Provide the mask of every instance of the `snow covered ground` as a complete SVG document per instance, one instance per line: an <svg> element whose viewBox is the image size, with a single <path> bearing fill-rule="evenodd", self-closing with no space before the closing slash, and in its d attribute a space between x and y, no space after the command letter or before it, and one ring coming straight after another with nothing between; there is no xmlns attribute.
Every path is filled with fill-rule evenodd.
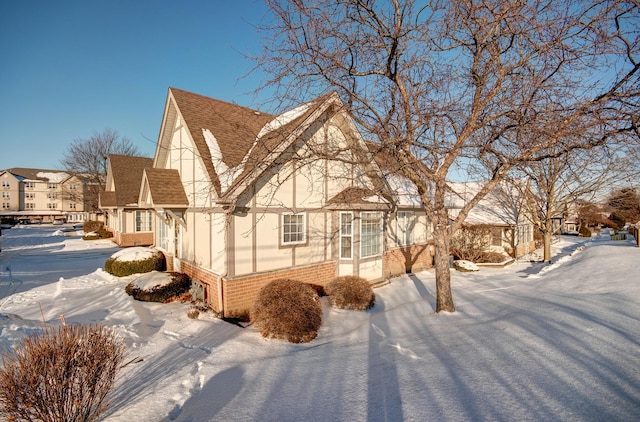
<svg viewBox="0 0 640 422"><path fill-rule="evenodd" d="M474 273L453 272L452 284L457 313L435 314L434 273L430 271L400 277L375 290L376 306L368 312L335 310L325 300L323 325L316 341L299 345L264 339L252 327L242 328L202 314L198 321L187 318L188 304L159 304L136 302L124 293L124 286L136 276L119 279L100 270L107 258L117 250L109 241L83 242L76 233L66 236L55 226L27 227L3 230L3 249L0 255L0 350L8 350L15 341L41 328L42 314L49 324L58 324L62 314L68 323L100 323L114 328L125 339L129 359L143 359L122 369L106 422L231 420L236 421L476 421L480 420L637 421L640 411L640 250L630 241L611 241L608 235L587 240L567 236L553 246L555 259L552 265L520 262L503 269L484 268Z"/></svg>

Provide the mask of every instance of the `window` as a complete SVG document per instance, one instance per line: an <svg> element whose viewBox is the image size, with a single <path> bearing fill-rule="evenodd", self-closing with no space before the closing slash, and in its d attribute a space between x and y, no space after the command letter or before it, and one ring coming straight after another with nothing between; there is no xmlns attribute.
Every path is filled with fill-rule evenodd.
<svg viewBox="0 0 640 422"><path fill-rule="evenodd" d="M57 208L57 204L55 203L48 203L47 206L48 209L55 209Z"/></svg>
<svg viewBox="0 0 640 422"><path fill-rule="evenodd" d="M4 203L3 201L2 206L2 208L5 209L9 209L10 207L10 203Z"/></svg>
<svg viewBox="0 0 640 422"><path fill-rule="evenodd" d="M135 222L136 220L135 231L138 232L148 232L152 231L151 218L151 211L147 210L136 210L135 213Z"/></svg>
<svg viewBox="0 0 640 422"><path fill-rule="evenodd" d="M76 190L77 188L76 184L70 184L69 187L70 190Z"/></svg>
<svg viewBox="0 0 640 422"><path fill-rule="evenodd" d="M360 232L361 244L361 256L362 258L378 255L382 252L382 213L378 212L363 212L361 216Z"/></svg>
<svg viewBox="0 0 640 422"><path fill-rule="evenodd" d="M25 209L30 210L35 209L35 204L33 203L25 203Z"/></svg>
<svg viewBox="0 0 640 422"><path fill-rule="evenodd" d="M157 231L156 235L157 239L157 244L160 248L165 250L169 250L169 229L165 214L166 213L162 212L159 218L156 219L157 223Z"/></svg>
<svg viewBox="0 0 640 422"><path fill-rule="evenodd" d="M349 212L340 213L340 259L352 259L352 248L353 226L353 214Z"/></svg>
<svg viewBox="0 0 640 422"><path fill-rule="evenodd" d="M56 183L48 183L48 189L56 189Z"/></svg>
<svg viewBox="0 0 640 422"><path fill-rule="evenodd" d="M72 209L76 209L76 204L74 203L69 203L69 208Z"/></svg>
<svg viewBox="0 0 640 422"><path fill-rule="evenodd" d="M25 182L25 188L30 189L34 189L35 187L35 182Z"/></svg>
<svg viewBox="0 0 640 422"><path fill-rule="evenodd" d="M31 193L25 193L25 199L31 200L35 199L35 193L29 192Z"/></svg>
<svg viewBox="0 0 640 422"><path fill-rule="evenodd" d="M400 246L405 246L410 245L414 243L414 237L415 217L414 212L408 211L399 211L397 214L397 244Z"/></svg>
<svg viewBox="0 0 640 422"><path fill-rule="evenodd" d="M5 199L10 199L10 192L2 192L2 197Z"/></svg>
<svg viewBox="0 0 640 422"><path fill-rule="evenodd" d="M47 198L50 199L56 199L57 196L56 193L47 193Z"/></svg>
<svg viewBox="0 0 640 422"><path fill-rule="evenodd" d="M8 181L2 181L2 187L6 189L9 189L10 187L10 182Z"/></svg>
<svg viewBox="0 0 640 422"><path fill-rule="evenodd" d="M282 214L281 219L281 243L284 245L288 245L301 244L306 242L305 214Z"/></svg>

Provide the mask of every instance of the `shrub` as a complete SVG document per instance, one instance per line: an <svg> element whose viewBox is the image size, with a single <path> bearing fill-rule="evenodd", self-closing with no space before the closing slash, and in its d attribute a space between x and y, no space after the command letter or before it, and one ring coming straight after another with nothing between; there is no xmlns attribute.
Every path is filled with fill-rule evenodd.
<svg viewBox="0 0 640 422"><path fill-rule="evenodd" d="M375 295L371 286L365 279L355 276L343 276L335 279L325 286L325 291L328 296L332 306L342 309L359 310L363 311L372 308L375 303Z"/></svg>
<svg viewBox="0 0 640 422"><path fill-rule="evenodd" d="M579 232L578 236L581 237L589 237L589 239L592 235L591 231L588 227L584 226L582 226L579 228Z"/></svg>
<svg viewBox="0 0 640 422"><path fill-rule="evenodd" d="M317 332L321 325L322 319L322 310L318 294L312 287L299 281L288 279L281 279L270 282L259 291L257 298L250 311L250 317L252 322L260 331L263 337L270 338L284 339L292 343L308 342L317 337Z"/></svg>
<svg viewBox="0 0 640 422"><path fill-rule="evenodd" d="M174 272L170 273L168 273L171 277L171 281L166 284L152 287L151 289L142 289L136 284L136 280L130 283L125 287L125 292L135 299L140 301L165 303L170 301L174 298L182 295L190 290L191 286L191 279L185 274Z"/></svg>
<svg viewBox="0 0 640 422"><path fill-rule="evenodd" d="M135 260L123 260L118 257L110 257L105 263L105 271L115 276L122 277L134 274L151 272L152 271L162 271L166 270L166 261L163 253L159 251L154 251L151 257L145 259Z"/></svg>
<svg viewBox="0 0 640 422"><path fill-rule="evenodd" d="M509 258L508 257L501 253L497 252L484 252L480 254L478 258L475 262L482 263L501 263L507 260Z"/></svg>
<svg viewBox="0 0 640 422"><path fill-rule="evenodd" d="M99 221L85 221L82 227L85 233L96 232L100 229L104 227L104 223Z"/></svg>
<svg viewBox="0 0 640 422"><path fill-rule="evenodd" d="M477 261L480 256L490 247L492 230L490 226L484 225L464 225L455 233L451 240L451 254L461 260Z"/></svg>
<svg viewBox="0 0 640 422"><path fill-rule="evenodd" d="M46 328L42 333L33 335L18 342L15 346L13 356L7 353L3 354L3 366L0 370L0 414L5 416L6 420L45 421L94 421L109 406L105 399L112 388L124 356L124 344L110 330L98 325L66 325L53 329Z"/></svg>

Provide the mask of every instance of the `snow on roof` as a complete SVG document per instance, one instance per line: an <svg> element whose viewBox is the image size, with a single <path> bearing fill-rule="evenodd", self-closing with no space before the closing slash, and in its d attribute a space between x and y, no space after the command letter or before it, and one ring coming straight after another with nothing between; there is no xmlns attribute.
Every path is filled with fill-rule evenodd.
<svg viewBox="0 0 640 422"><path fill-rule="evenodd" d="M245 162L244 158L239 165L231 169L223 160L223 156L219 145L216 138L209 129L203 128L202 130L205 141L209 149L214 168L220 182L221 192L222 193L226 192L228 188L232 185L235 180L243 171Z"/></svg>
<svg viewBox="0 0 640 422"><path fill-rule="evenodd" d="M398 174L389 173L385 175L386 180L392 192L395 194L399 206L421 206L422 202L416 185L408 179Z"/></svg>
<svg viewBox="0 0 640 422"><path fill-rule="evenodd" d="M285 112L279 115L269 122L265 124L258 134L257 139L261 138L265 135L284 126L297 118L301 116L308 111L311 106L313 105L314 101L312 101L301 105L295 108Z"/></svg>
<svg viewBox="0 0 640 422"><path fill-rule="evenodd" d="M51 183L60 183L70 177L70 175L64 172L38 172L36 177L44 178L48 179Z"/></svg>

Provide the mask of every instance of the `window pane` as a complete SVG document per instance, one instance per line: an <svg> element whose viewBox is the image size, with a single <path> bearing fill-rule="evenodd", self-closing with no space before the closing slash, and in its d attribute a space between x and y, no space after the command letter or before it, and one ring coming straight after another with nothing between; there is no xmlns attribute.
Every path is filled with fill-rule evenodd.
<svg viewBox="0 0 640 422"><path fill-rule="evenodd" d="M305 243L305 227L304 223L305 219L305 214L282 214L282 244Z"/></svg>
<svg viewBox="0 0 640 422"><path fill-rule="evenodd" d="M361 219L361 256L365 257L377 255L381 253L382 216L381 213L363 213Z"/></svg>
<svg viewBox="0 0 640 422"><path fill-rule="evenodd" d="M340 258L347 259L352 259L352 227L353 215L350 213L340 213Z"/></svg>

